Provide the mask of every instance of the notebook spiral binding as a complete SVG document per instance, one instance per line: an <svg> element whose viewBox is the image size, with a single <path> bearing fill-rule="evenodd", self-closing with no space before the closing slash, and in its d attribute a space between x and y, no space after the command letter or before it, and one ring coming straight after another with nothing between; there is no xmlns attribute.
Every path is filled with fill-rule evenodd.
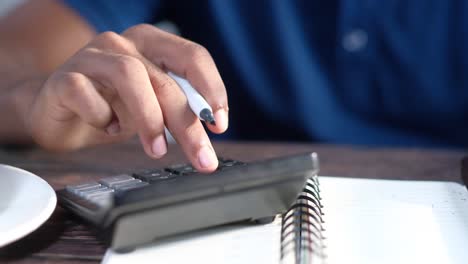
<svg viewBox="0 0 468 264"><path fill-rule="evenodd" d="M299 264L311 264L324 263L326 258L323 232L325 231L324 224L321 199L320 194L320 186L318 176L315 175L308 179L303 190L299 195L296 201L286 213L282 216L281 241L281 264L295 263Z"/></svg>

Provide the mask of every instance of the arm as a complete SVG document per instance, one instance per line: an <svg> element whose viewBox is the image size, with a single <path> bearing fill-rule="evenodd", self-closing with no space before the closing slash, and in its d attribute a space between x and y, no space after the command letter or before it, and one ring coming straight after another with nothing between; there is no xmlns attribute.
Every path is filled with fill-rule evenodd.
<svg viewBox="0 0 468 264"><path fill-rule="evenodd" d="M202 46L147 25L133 26L121 34L107 32L96 35L82 19L54 0L43 0L39 6L37 1L31 1L0 22L0 39L8 39L0 45L0 54L5 57L5 62L0 62L0 97L1 105L0 120L6 124L0 130L0 137L5 142L34 142L45 148L60 151L77 149L88 146L124 140L138 133L144 150L151 158L158 158L164 155L167 149L164 134L164 125L170 130L195 168L203 172L213 171L217 166L216 156L202 124L190 110L184 95L177 85L167 74L168 70L186 78L205 98L213 109L217 122L216 126L207 125L212 132L221 133L227 129L227 98L223 82L209 53Z"/></svg>
<svg viewBox="0 0 468 264"><path fill-rule="evenodd" d="M33 139L26 131L22 116L26 114L27 106L31 104L34 95L41 87L51 72L82 47L95 36L94 30L71 10L56 1L50 0L44 1L30 1L21 6L0 20L0 134L0 143L31 144Z"/></svg>

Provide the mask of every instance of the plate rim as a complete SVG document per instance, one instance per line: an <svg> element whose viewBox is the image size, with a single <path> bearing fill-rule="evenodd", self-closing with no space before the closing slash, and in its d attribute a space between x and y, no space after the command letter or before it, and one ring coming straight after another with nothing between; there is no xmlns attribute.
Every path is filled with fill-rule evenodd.
<svg viewBox="0 0 468 264"><path fill-rule="evenodd" d="M55 210L57 203L57 197L54 189L50 185L47 181L35 174L29 171L16 167L6 164L0 164L0 168L4 168L6 169L15 171L29 177L36 178L36 180L41 181L50 194L46 207L37 216L33 217L28 221L6 232L2 232L2 234L0 237L0 248L8 245L26 236L36 230L44 223L47 221Z"/></svg>

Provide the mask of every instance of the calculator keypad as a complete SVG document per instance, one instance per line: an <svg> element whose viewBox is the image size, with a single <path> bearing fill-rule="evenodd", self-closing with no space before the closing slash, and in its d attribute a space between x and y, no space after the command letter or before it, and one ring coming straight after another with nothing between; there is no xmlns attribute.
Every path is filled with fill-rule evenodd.
<svg viewBox="0 0 468 264"><path fill-rule="evenodd" d="M179 175L188 175L198 173L198 172L192 165L182 164L177 164L179 165L174 165L165 169L169 172Z"/></svg>
<svg viewBox="0 0 468 264"><path fill-rule="evenodd" d="M173 174L170 172L163 170L156 169L154 170L145 170L138 172L132 174L134 177L146 182L150 183L154 183L154 182L172 179L178 176L178 175Z"/></svg>
<svg viewBox="0 0 468 264"><path fill-rule="evenodd" d="M82 199L89 201L98 206L103 206L111 202L114 194L143 187L151 184L155 184L176 178L182 176L197 174L198 172L192 165L186 164L178 164L162 169L147 169L128 174L122 174L103 178L96 182L92 182L65 187L67 191ZM237 166L246 164L245 163L229 159L219 159L219 165L217 170L225 170Z"/></svg>
<svg viewBox="0 0 468 264"><path fill-rule="evenodd" d="M143 182L140 180L136 180L128 183L115 186L114 189L117 191L125 191L138 188L143 187L149 184L150 183L144 182Z"/></svg>
<svg viewBox="0 0 468 264"><path fill-rule="evenodd" d="M98 182L110 188L112 188L117 185L126 184L127 182L135 180L135 178L129 175L125 174L121 174L121 175L114 176L103 178Z"/></svg>

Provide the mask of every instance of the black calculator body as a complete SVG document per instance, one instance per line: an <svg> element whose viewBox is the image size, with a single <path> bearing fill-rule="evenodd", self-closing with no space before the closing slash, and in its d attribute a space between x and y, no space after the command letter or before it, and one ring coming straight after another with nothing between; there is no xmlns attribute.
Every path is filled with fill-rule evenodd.
<svg viewBox="0 0 468 264"><path fill-rule="evenodd" d="M59 204L93 225L98 229L98 234L102 236L107 244L116 251L127 251L155 240L182 233L240 221L267 219L284 212L292 205L308 179L318 173L318 162L316 153L309 153L298 155L248 163L225 159L220 159L218 168L214 173L208 174L198 173L191 165L176 165L161 169L150 169L103 178L99 181L70 186L57 191Z"/></svg>

